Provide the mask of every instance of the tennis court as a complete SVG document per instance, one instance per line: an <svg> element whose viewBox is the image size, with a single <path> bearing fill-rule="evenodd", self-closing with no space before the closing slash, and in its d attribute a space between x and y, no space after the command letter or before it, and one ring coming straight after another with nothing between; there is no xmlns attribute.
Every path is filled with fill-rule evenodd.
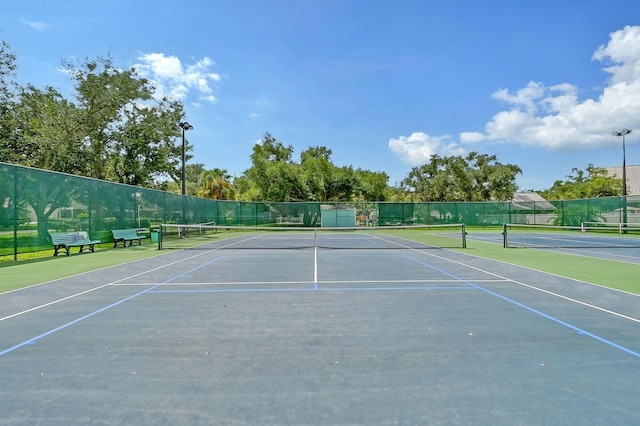
<svg viewBox="0 0 640 426"><path fill-rule="evenodd" d="M617 226L608 228L600 226L591 227L581 226L560 226L538 225L506 224L503 229L502 233L493 232L474 232L469 238L479 241L502 245L509 248L524 248L551 251L558 253L591 257L595 258L635 264L640 264L640 228L634 227L622 228Z"/></svg>
<svg viewBox="0 0 640 426"><path fill-rule="evenodd" d="M128 424L317 425L356 424L402 425L445 424L638 424L640 419L637 403L640 399L640 297L537 270L479 257L459 247L459 231L439 231L438 242L452 238L451 248L434 248L427 242L416 243L410 234L363 232L313 234L254 232L219 235L190 248L162 250L160 255L0 295L0 403L3 415L0 424Z"/></svg>

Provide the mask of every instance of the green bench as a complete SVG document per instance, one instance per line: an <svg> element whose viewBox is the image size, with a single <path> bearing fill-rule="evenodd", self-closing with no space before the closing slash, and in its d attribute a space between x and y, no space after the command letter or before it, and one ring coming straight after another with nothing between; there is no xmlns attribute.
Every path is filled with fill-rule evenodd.
<svg viewBox="0 0 640 426"><path fill-rule="evenodd" d="M116 230L112 230L113 237L114 241L114 247L117 247L118 243L122 243L125 248L128 242L130 247L136 241L138 245L142 245L142 239L147 237L144 235L139 235L137 229L120 229Z"/></svg>
<svg viewBox="0 0 640 426"><path fill-rule="evenodd" d="M54 256L57 256L60 250L64 250L69 257L71 247L79 247L79 253L82 253L86 249L94 252L94 245L102 242L99 240L91 240L86 231L76 231L78 232L64 233L50 233L51 240L54 247Z"/></svg>

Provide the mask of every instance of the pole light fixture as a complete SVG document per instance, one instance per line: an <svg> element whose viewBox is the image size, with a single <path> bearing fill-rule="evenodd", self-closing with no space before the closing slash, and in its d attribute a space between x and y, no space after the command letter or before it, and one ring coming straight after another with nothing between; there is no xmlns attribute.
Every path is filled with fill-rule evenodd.
<svg viewBox="0 0 640 426"><path fill-rule="evenodd" d="M185 131L193 129L192 125L185 121L186 122L179 122L179 126L182 130L182 158L181 181L181 189L182 195L186 195L186 178L185 155Z"/></svg>
<svg viewBox="0 0 640 426"><path fill-rule="evenodd" d="M622 223L626 228L627 222L627 199L626 201L627 193L626 165L626 158L625 135L631 134L631 130L624 128L619 131L612 132L612 136L613 135L617 137L622 137L623 157L622 171L623 195L623 218Z"/></svg>

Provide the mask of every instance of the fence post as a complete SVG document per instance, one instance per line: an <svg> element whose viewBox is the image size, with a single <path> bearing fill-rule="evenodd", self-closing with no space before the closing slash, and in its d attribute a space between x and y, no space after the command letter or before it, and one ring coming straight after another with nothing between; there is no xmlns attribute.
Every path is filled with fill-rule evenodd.
<svg viewBox="0 0 640 426"><path fill-rule="evenodd" d="M17 262L18 246L18 216L19 212L18 205L18 170L17 166L14 170L14 176L13 178L14 182L13 213L13 237L14 241L13 254L14 262Z"/></svg>

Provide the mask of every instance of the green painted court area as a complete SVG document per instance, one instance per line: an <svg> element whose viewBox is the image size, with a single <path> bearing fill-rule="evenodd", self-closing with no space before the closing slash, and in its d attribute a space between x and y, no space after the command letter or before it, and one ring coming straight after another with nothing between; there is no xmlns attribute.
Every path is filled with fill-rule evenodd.
<svg viewBox="0 0 640 426"><path fill-rule="evenodd" d="M541 234L529 235L521 248L505 248L501 229L470 229L455 223L445 227L427 226L318 230L171 225L160 231L159 244L115 248L99 246L95 253L71 254L0 267L0 423L15 425L50 424L326 425L521 424L533 425L640 424L640 315L640 248L580 232L553 235L553 242Z"/></svg>
<svg viewBox="0 0 640 426"><path fill-rule="evenodd" d="M125 250L116 248L98 248L95 253L88 253L78 254L74 252L72 256L65 256L41 258L28 261L13 263L5 263L0 266L0 292L4 292L51 281L83 273L99 270L111 266L124 264L160 254L156 246L149 245L128 247Z"/></svg>
<svg viewBox="0 0 640 426"><path fill-rule="evenodd" d="M546 250L532 249L505 249L495 244L471 241L466 253L485 258L517 265L586 282L633 293L640 294L640 265L636 258L635 263L628 263L628 259L622 260L614 259L610 260L591 256L586 253L575 254L561 253Z"/></svg>

